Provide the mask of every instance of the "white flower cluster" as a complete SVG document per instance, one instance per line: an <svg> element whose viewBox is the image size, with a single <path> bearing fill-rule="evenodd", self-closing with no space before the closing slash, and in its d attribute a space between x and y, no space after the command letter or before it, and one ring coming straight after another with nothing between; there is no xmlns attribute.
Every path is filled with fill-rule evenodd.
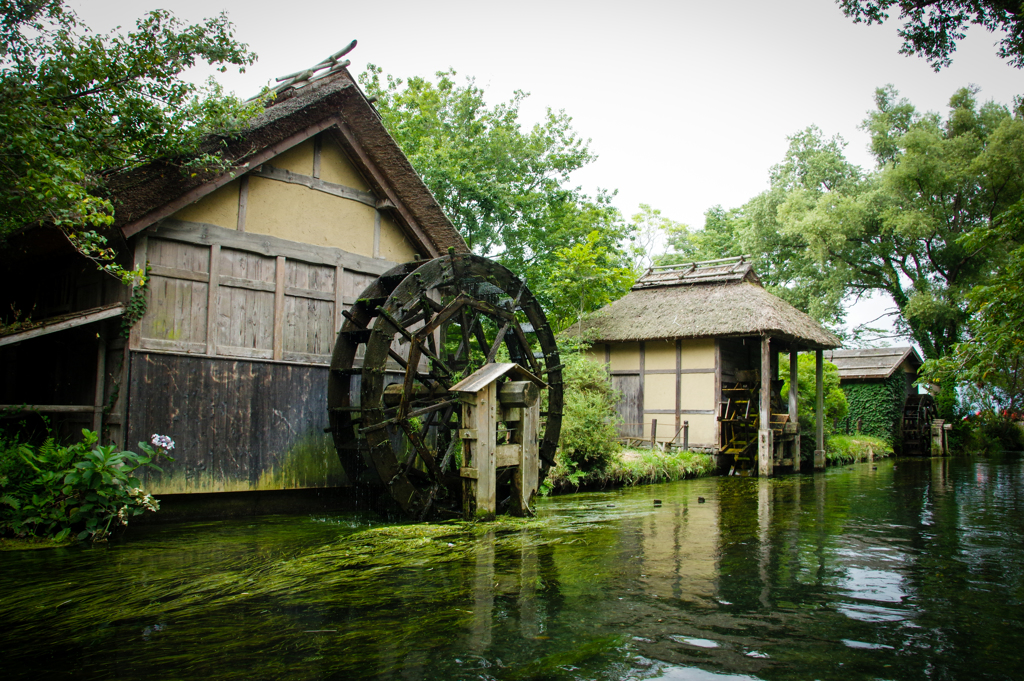
<svg viewBox="0 0 1024 681"><path fill-rule="evenodd" d="M155 511L159 510L159 501L150 494L146 493L140 488L132 488L129 492L129 496L135 499L136 503L149 511Z"/></svg>
<svg viewBox="0 0 1024 681"><path fill-rule="evenodd" d="M172 451L174 449L175 445L174 441L168 436L164 435L154 434L151 439L151 444L168 452Z"/></svg>

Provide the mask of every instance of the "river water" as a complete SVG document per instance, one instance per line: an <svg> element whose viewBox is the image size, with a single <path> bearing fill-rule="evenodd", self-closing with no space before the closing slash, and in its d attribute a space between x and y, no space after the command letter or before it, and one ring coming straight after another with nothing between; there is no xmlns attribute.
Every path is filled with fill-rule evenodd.
<svg viewBox="0 0 1024 681"><path fill-rule="evenodd" d="M355 513L325 517L287 516L139 528L108 545L0 554L0 668L5 679L524 679L652 679L700 681L750 679L1024 679L1024 465L1019 461L900 459L774 479L715 478L541 500L537 520L486 525L395 525Z"/></svg>

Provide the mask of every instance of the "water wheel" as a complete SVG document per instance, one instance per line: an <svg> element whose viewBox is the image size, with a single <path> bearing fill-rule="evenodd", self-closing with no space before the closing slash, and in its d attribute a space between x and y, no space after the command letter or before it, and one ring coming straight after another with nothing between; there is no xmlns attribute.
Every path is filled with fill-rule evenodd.
<svg viewBox="0 0 1024 681"><path fill-rule="evenodd" d="M461 454L459 398L447 390L483 365L499 361L515 363L546 382L546 408L542 413L539 449L541 480L553 461L560 430L563 399L561 369L556 343L543 311L524 283L503 266L480 256L453 254L431 260L398 265L371 283L347 312L333 351L328 391L329 422L340 460L350 480L360 486L386 490L406 513L420 520L432 515L457 515L462 500L458 464Z"/></svg>
<svg viewBox="0 0 1024 681"><path fill-rule="evenodd" d="M907 455L926 455L930 453L930 435L931 422L936 416L936 409L934 401L931 395L923 394L913 394L908 396L903 409L901 424L901 432L902 454Z"/></svg>

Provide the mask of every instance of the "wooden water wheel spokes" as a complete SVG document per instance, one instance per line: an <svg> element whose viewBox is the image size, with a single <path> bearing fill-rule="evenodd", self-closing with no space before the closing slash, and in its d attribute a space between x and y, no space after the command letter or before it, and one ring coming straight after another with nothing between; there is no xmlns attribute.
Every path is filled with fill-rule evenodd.
<svg viewBox="0 0 1024 681"><path fill-rule="evenodd" d="M346 317L335 346L328 397L332 430L341 461L350 479L357 482L382 484L407 513L421 519L432 513L456 513L461 504L462 484L457 465L463 453L460 435L461 401L447 390L482 366L500 360L517 364L548 383L546 418L542 426L539 448L541 478L553 462L561 422L562 400L561 368L554 339L541 308L524 283L499 264L471 254L453 254L425 262L402 265L387 272L364 291Z"/></svg>

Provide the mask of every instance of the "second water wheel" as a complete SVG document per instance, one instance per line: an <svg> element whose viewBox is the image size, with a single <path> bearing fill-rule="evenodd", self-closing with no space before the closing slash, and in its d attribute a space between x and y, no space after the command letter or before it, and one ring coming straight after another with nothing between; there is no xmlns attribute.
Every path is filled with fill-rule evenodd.
<svg viewBox="0 0 1024 681"><path fill-rule="evenodd" d="M546 396L538 442L540 479L552 465L560 431L563 399L561 367L555 340L540 305L522 281L503 266L480 256L450 253L434 260L402 264L383 274L363 292L345 316L332 357L328 394L330 426L342 465L351 481L366 487L383 487L408 515L421 519L434 515L458 515L462 502L462 484L458 465L463 455L460 396L448 390L480 368L498 362L519 364L523 373L544 380ZM511 474L498 470L498 510L509 501Z"/></svg>

